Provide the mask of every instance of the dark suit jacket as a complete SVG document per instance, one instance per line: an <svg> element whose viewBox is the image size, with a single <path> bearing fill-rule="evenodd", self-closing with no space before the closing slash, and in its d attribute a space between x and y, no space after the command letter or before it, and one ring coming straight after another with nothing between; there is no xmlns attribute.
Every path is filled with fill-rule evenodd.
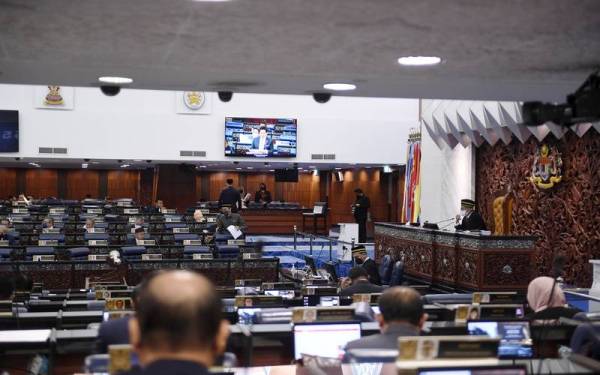
<svg viewBox="0 0 600 375"><path fill-rule="evenodd" d="M368 217L368 210L370 207L370 200L367 196L363 195L363 196L357 198L355 202L354 213L355 220L358 222L362 221L366 221Z"/></svg>
<svg viewBox="0 0 600 375"><path fill-rule="evenodd" d="M108 345L121 344L129 344L129 333L128 324L130 316L107 321L102 323L99 328L98 335L97 349L101 353L108 353Z"/></svg>
<svg viewBox="0 0 600 375"><path fill-rule="evenodd" d="M360 339L349 342L346 346L346 350L351 349L377 349L398 350L398 337L420 336L420 332L418 328L407 323L391 323L385 333L383 333L367 336Z"/></svg>
<svg viewBox="0 0 600 375"><path fill-rule="evenodd" d="M455 226L455 229L460 230L466 231L473 230L486 230L486 227L482 217L477 211L472 211L462 219L462 221L460 225Z"/></svg>
<svg viewBox="0 0 600 375"><path fill-rule="evenodd" d="M232 211L237 212L242 206L240 192L236 189L229 186L221 191L218 203L220 208L224 204L228 204L232 206Z"/></svg>
<svg viewBox="0 0 600 375"><path fill-rule="evenodd" d="M271 137L267 136L265 140L264 150L271 152L272 150L272 141ZM260 137L257 137L253 139L252 144L252 149L259 149Z"/></svg>
<svg viewBox="0 0 600 375"><path fill-rule="evenodd" d="M350 286L341 290L340 295L343 296L351 296L355 294L377 293L381 293L383 291L383 287L373 284L367 281L358 280Z"/></svg>
<svg viewBox="0 0 600 375"><path fill-rule="evenodd" d="M381 277L380 279L379 271L377 265L374 260L368 258L362 265L363 268L365 268L369 276L369 281L374 284L379 285L381 285Z"/></svg>
<svg viewBox="0 0 600 375"><path fill-rule="evenodd" d="M257 202L257 203L261 201L261 197L264 202L269 203L272 201L271 193L267 190L262 191L260 190L255 193L255 202Z"/></svg>
<svg viewBox="0 0 600 375"><path fill-rule="evenodd" d="M143 368L132 368L132 370L125 372L119 374L123 375L208 375L210 374L207 368L195 362L180 360L158 360L153 362L152 362Z"/></svg>

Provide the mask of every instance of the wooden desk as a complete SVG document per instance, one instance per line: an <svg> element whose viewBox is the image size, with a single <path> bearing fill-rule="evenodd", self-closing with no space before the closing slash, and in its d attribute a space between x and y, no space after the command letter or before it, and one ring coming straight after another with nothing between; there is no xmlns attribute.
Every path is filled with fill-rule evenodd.
<svg viewBox="0 0 600 375"><path fill-rule="evenodd" d="M248 226L247 234L294 234L294 226L301 229L302 221L302 214L305 212L311 212L311 209L296 208L284 209L257 209L249 208L239 211Z"/></svg>
<svg viewBox="0 0 600 375"><path fill-rule="evenodd" d="M488 236L467 232L455 232L431 230L399 224L378 222L374 224L375 232L375 255L378 260L388 253L396 260L404 260L404 272L408 275L437 284L468 290L525 290L531 278L531 259L534 248L535 236Z"/></svg>

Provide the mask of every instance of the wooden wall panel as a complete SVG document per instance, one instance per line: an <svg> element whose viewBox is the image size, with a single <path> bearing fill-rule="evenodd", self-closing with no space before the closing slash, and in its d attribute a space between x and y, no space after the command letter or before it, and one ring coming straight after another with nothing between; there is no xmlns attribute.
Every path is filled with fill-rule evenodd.
<svg viewBox="0 0 600 375"><path fill-rule="evenodd" d="M178 165L163 164L159 166L159 178L157 199L162 200L167 208L175 208L181 211L184 211L195 203L196 190L195 185L196 181L195 177L196 173L194 169Z"/></svg>
<svg viewBox="0 0 600 375"><path fill-rule="evenodd" d="M0 199L7 199L18 194L17 191L17 173L16 169L12 168L0 168Z"/></svg>
<svg viewBox="0 0 600 375"><path fill-rule="evenodd" d="M25 172L25 186L26 194L32 196L37 199L41 198L54 197L58 196L58 175L56 169L27 169Z"/></svg>
<svg viewBox="0 0 600 375"><path fill-rule="evenodd" d="M140 176L141 171L133 170L111 170L107 172L107 194L111 199L128 198L132 198L137 201L139 200Z"/></svg>
<svg viewBox="0 0 600 375"><path fill-rule="evenodd" d="M510 184L516 195L516 200L513 208L514 234L537 235L535 258L532 277L549 273L554 255L559 252L566 253L565 281L581 287L590 287L592 278L591 267L587 261L600 258L600 134L592 130L580 138L570 131L559 141L550 136L544 140L550 145L556 145L562 154L563 166L563 181L551 190L537 190L528 180L538 143L532 136L524 145L515 140L509 145L499 143L492 147L486 144L477 149L476 173L477 200L483 217L489 227L493 229L492 201L497 197L505 193Z"/></svg>
<svg viewBox="0 0 600 375"><path fill-rule="evenodd" d="M99 184L99 174L97 170L90 170L82 169L78 170L75 169L71 170L66 170L65 176L66 182L66 193L65 198L68 199L79 200L83 199L88 195L93 198L98 198Z"/></svg>
<svg viewBox="0 0 600 375"><path fill-rule="evenodd" d="M253 199L256 192L259 188L260 183L265 183L266 187L271 192L272 200L282 200L276 198L284 198L282 197L277 197L276 190L276 184L273 173L265 174L267 173L250 173L245 176L246 183L244 187L247 192L251 194ZM288 198L284 200L289 201Z"/></svg>
<svg viewBox="0 0 600 375"><path fill-rule="evenodd" d="M221 190L225 188L227 179L230 178L234 179L233 186L235 187L239 187L239 180L240 182L239 174L234 172L215 172L213 173L208 173L209 183L209 191L210 189L209 198L210 201L214 201L218 200Z"/></svg>
<svg viewBox="0 0 600 375"><path fill-rule="evenodd" d="M313 176L312 173L300 173L298 183L284 182L280 183L282 186L282 193L284 201L293 202L297 202L302 206L310 208L313 207L314 203L321 200L319 187L320 181L320 176Z"/></svg>
<svg viewBox="0 0 600 375"><path fill-rule="evenodd" d="M140 194L139 201L141 205L151 205L152 203L153 178L154 174L154 168L149 168L144 170L140 171Z"/></svg>

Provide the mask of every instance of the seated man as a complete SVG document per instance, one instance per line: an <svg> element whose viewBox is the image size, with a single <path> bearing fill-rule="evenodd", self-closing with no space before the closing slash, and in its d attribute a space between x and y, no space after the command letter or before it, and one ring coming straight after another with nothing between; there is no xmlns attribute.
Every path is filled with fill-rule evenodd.
<svg viewBox="0 0 600 375"><path fill-rule="evenodd" d="M140 227L139 227L135 229L134 233L134 237L133 242L137 245L139 245L141 240L142 241L143 241L149 238L146 238L144 228Z"/></svg>
<svg viewBox="0 0 600 375"><path fill-rule="evenodd" d="M193 214L193 222L196 223L203 223L204 221L204 217L202 212L200 209L196 209Z"/></svg>
<svg viewBox="0 0 600 375"><path fill-rule="evenodd" d="M362 267L358 266L353 268L349 271L348 277L351 284L347 287L341 290L340 295L343 296L351 296L355 294L366 293L380 293L384 290L382 287L371 283L368 278L368 272Z"/></svg>
<svg viewBox="0 0 600 375"><path fill-rule="evenodd" d="M15 287L13 279L9 277L1 277L0 280L0 301L9 301L13 299Z"/></svg>
<svg viewBox="0 0 600 375"><path fill-rule="evenodd" d="M93 231L95 227L95 220L91 218L87 218L83 227L86 232L88 232L88 233Z"/></svg>
<svg viewBox="0 0 600 375"><path fill-rule="evenodd" d="M1 222L0 227L0 240L5 240L9 242L9 245L18 245L20 241L20 233L12 229L7 225Z"/></svg>
<svg viewBox="0 0 600 375"><path fill-rule="evenodd" d="M42 223L42 228L45 229L54 229L54 220L55 219L47 217L49 218L45 218Z"/></svg>
<svg viewBox="0 0 600 375"><path fill-rule="evenodd" d="M221 208L221 213L218 215L216 220L217 230L218 233L228 233L227 228L232 225L244 233L247 228L245 222L241 215L237 213L232 213L231 209L231 205L227 204L223 204Z"/></svg>
<svg viewBox="0 0 600 375"><path fill-rule="evenodd" d="M136 315L129 320L129 335L131 343L139 358L143 374L209 375L208 368L214 364L217 357L224 353L229 333L229 323L222 319L221 301L213 284L202 275L192 272L179 270L165 272L157 274L140 287L136 308Z"/></svg>
<svg viewBox="0 0 600 375"><path fill-rule="evenodd" d="M135 229L140 228L142 228L144 224L144 218L141 216L135 219L134 227Z"/></svg>
<svg viewBox="0 0 600 375"><path fill-rule="evenodd" d="M377 285L381 285L381 279L379 273L378 267L374 260L369 257L367 253L366 249L364 245L355 246L352 250L352 257L354 258L355 264L360 265L366 270L368 274L368 278L370 282Z"/></svg>
<svg viewBox="0 0 600 375"><path fill-rule="evenodd" d="M408 336L418 336L427 318L427 314L425 313L421 296L416 290L406 287L393 287L386 290L379 299L379 304L380 314L376 315L380 327L381 333L364 337L354 341L349 342L346 346L346 351L353 349L375 349L398 350L398 338Z"/></svg>

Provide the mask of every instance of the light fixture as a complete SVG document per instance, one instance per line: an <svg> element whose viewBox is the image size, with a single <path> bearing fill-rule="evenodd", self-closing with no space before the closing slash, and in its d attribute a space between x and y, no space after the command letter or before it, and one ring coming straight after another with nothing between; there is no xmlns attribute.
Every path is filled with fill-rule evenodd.
<svg viewBox="0 0 600 375"><path fill-rule="evenodd" d="M200 165L199 168L205 168L208 166L204 165Z"/></svg>
<svg viewBox="0 0 600 375"><path fill-rule="evenodd" d="M327 83L323 85L324 90L325 89L335 91L349 91L354 90L356 89L356 85L347 83Z"/></svg>
<svg viewBox="0 0 600 375"><path fill-rule="evenodd" d="M337 167L336 166L335 170L340 170L343 168Z"/></svg>
<svg viewBox="0 0 600 375"><path fill-rule="evenodd" d="M250 166L248 166L248 167L246 168L250 170L254 168Z"/></svg>
<svg viewBox="0 0 600 375"><path fill-rule="evenodd" d="M88 168L88 163L83 163L82 162L81 167L84 169Z"/></svg>
<svg viewBox="0 0 600 375"><path fill-rule="evenodd" d="M242 168L241 167L237 167L236 170L242 170Z"/></svg>
<svg viewBox="0 0 600 375"><path fill-rule="evenodd" d="M274 169L270 169L269 172L274 172L275 170Z"/></svg>
<svg viewBox="0 0 600 375"><path fill-rule="evenodd" d="M389 165L385 165L384 167L383 165L383 173L391 173L392 171L391 167Z"/></svg>
<svg viewBox="0 0 600 375"><path fill-rule="evenodd" d="M313 172L313 176L319 176L319 171L316 169L314 169Z"/></svg>
<svg viewBox="0 0 600 375"><path fill-rule="evenodd" d="M39 167L41 166L37 163L33 162L29 162L29 165L36 167L40 168Z"/></svg>
<svg viewBox="0 0 600 375"><path fill-rule="evenodd" d="M405 66L428 66L440 64L443 60L439 57L435 56L405 56L398 59L398 64Z"/></svg>
<svg viewBox="0 0 600 375"><path fill-rule="evenodd" d="M111 84L129 84L133 82L133 79L127 77L111 76L102 76L98 78L99 82Z"/></svg>
<svg viewBox="0 0 600 375"><path fill-rule="evenodd" d="M119 167L124 168L126 168L130 166L129 164L123 164Z"/></svg>

